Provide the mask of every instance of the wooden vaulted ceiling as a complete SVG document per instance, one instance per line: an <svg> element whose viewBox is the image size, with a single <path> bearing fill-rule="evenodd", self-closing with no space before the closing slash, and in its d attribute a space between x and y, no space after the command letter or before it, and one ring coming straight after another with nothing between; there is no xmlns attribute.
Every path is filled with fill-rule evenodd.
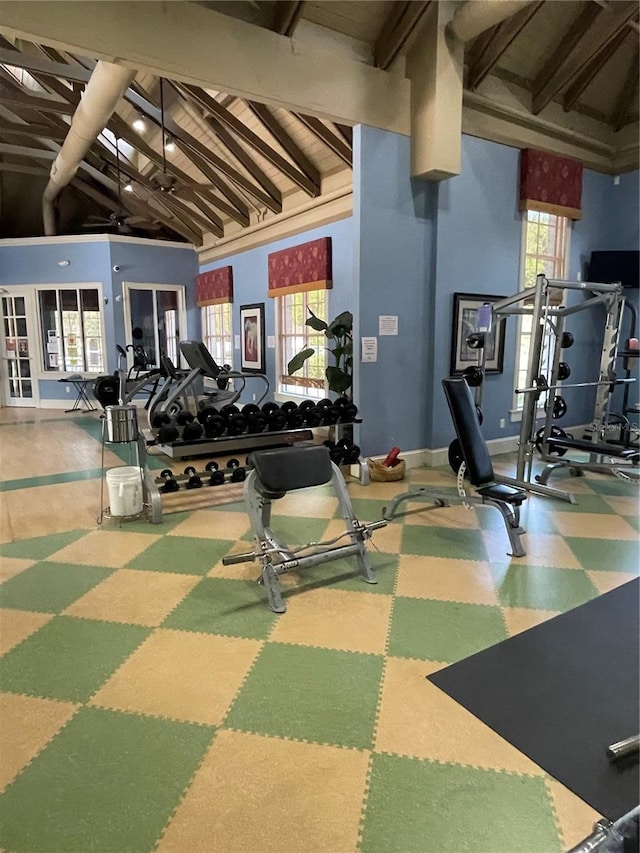
<svg viewBox="0 0 640 853"><path fill-rule="evenodd" d="M95 141L71 186L83 200L85 211L118 218L113 225L123 233L187 240L197 245L232 234L281 213L294 198L296 204L318 200L335 186L349 182L352 159L351 128L333 122L170 80L164 80L140 71L106 126L111 133ZM478 35L465 48L465 92L470 100L500 85L512 87L533 117L560 105L570 125L572 116L583 116L614 134L638 120L638 3L625 0L537 0L525 4L510 18ZM67 131L70 120L95 63L94 59L25 41L0 38L0 194L5 180L20 180L25 192L42 192L50 165ZM404 54L415 43L430 4L427 0L323 0L319 2L296 0L223 0L197 4L288 37L315 39L330 36L348 41L360 61L394 74L403 73ZM176 148L163 154L161 119ZM67 233L87 233L81 220L74 222ZM133 129L133 122L143 116L147 127L143 134ZM123 140L118 164L112 137Z"/></svg>

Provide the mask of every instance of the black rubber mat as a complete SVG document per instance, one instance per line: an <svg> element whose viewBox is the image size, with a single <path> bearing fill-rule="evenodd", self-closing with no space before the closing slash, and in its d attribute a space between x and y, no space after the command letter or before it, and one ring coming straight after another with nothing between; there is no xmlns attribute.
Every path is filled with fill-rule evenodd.
<svg viewBox="0 0 640 853"><path fill-rule="evenodd" d="M431 681L590 805L602 815L613 821L639 804L639 766L636 758L612 765L604 754L608 745L638 733L640 724L639 699L639 640L640 578L429 676Z"/></svg>

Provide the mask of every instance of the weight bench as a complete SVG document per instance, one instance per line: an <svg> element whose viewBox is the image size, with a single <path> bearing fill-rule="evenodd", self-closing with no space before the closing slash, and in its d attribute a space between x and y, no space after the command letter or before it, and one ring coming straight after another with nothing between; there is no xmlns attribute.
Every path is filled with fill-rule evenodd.
<svg viewBox="0 0 640 853"><path fill-rule="evenodd" d="M640 449L605 443L598 443L585 439L576 439L569 436L559 437L551 435L546 442L549 452L571 449L602 457L607 457L620 460L622 464L618 466L618 473L630 479L625 472L630 470L637 478L637 467L640 460ZM586 470L615 473L615 463L596 462L563 458L549 463L540 474L535 477L536 481L545 485L553 472L560 468L568 467L578 473ZM543 454L545 447L544 440L542 446ZM548 461L549 456L543 455Z"/></svg>
<svg viewBox="0 0 640 853"><path fill-rule="evenodd" d="M365 540L370 538L372 530L385 526L387 522L382 520L362 525L355 516L345 481L337 465L331 461L328 448L323 445L304 448L286 448L255 451L249 457L250 471L244 483L244 497L256 544L256 551L222 558L224 566L259 559L262 564L262 572L258 582L264 585L269 609L281 614L287 610L282 597L278 576L288 571L310 567L346 557L355 556L363 581L372 584L377 582L365 546ZM322 485L331 484L337 496L342 516L347 526L345 532L331 540L311 543L292 549L277 538L271 528L271 509L273 501L280 499L290 491ZM335 544L343 538L349 538L349 544Z"/></svg>
<svg viewBox="0 0 640 853"><path fill-rule="evenodd" d="M527 555L519 536L525 532L520 526L520 507L528 496L524 490L496 482L490 455L481 432L476 406L469 387L464 379L444 379L442 383L454 426L470 481L478 496L467 496L461 486L464 471L458 475L460 496L458 500L425 487L397 496L388 508L383 511L383 517L389 520L395 517L398 505L407 500L427 499L433 501L437 507L449 506L452 502L476 505L491 505L499 510L504 520L512 551L512 556L519 557Z"/></svg>

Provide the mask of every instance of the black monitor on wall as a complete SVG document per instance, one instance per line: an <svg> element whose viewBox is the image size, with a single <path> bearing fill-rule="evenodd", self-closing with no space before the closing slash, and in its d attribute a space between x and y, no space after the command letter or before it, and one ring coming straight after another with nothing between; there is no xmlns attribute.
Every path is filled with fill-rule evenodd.
<svg viewBox="0 0 640 853"><path fill-rule="evenodd" d="M640 276L640 251L636 250L627 251L593 251L591 255L588 277L590 281L604 283L621 282L623 287L638 288Z"/></svg>

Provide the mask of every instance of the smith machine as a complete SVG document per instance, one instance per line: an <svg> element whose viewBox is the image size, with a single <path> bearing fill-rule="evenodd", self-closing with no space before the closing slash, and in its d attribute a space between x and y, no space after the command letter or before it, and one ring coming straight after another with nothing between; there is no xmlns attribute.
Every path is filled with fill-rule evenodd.
<svg viewBox="0 0 640 853"><path fill-rule="evenodd" d="M547 486L548 477L559 468L568 467L573 475L581 475L584 470L610 473L626 479L638 478L639 449L606 443L610 395L617 384L633 382L634 378L617 379L615 373L619 331L625 302L621 284L553 280L539 274L535 286L493 303L491 307L494 319L498 321L512 315L531 315L532 327L526 386L515 391L524 395L516 474L513 478L501 476L496 480L537 493L574 503L575 499L569 492ZM604 306L606 313L598 379L594 381L559 385L570 371L562 358L562 350L573 343L573 336L564 330L565 317L600 305ZM571 387L596 387L596 396L593 418L586 438L576 439L554 425L553 421L567 413L566 402L556 391ZM585 300L575 305L562 306L552 297L560 291L581 291L588 295ZM545 338L550 333L555 341L554 354L549 377L542 370ZM535 449L547 464L542 473L532 478ZM545 427L536 430L537 413L544 394ZM588 459L561 459L568 449L587 455Z"/></svg>

